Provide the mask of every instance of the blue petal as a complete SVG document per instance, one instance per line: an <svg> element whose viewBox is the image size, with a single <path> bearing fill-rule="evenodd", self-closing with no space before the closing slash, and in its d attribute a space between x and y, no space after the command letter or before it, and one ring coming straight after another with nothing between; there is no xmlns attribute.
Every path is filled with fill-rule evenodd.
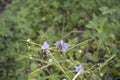
<svg viewBox="0 0 120 80"><path fill-rule="evenodd" d="M44 42L42 46L42 49L48 49L49 48L49 44L46 42Z"/></svg>
<svg viewBox="0 0 120 80"><path fill-rule="evenodd" d="M68 47L68 43L67 45L66 43L62 45L62 50L61 48L62 52L65 52Z"/></svg>
<svg viewBox="0 0 120 80"><path fill-rule="evenodd" d="M63 39L62 41L61 39L60 41L58 41L55 43L56 47L62 46L64 43Z"/></svg>
<svg viewBox="0 0 120 80"><path fill-rule="evenodd" d="M63 45L64 43L64 41L62 40L60 40L60 45Z"/></svg>
<svg viewBox="0 0 120 80"><path fill-rule="evenodd" d="M61 41L58 41L55 43L56 47L59 47L61 43L59 42Z"/></svg>
<svg viewBox="0 0 120 80"><path fill-rule="evenodd" d="M81 72L82 70L82 65L78 65L80 66L76 66L75 71L76 72Z"/></svg>

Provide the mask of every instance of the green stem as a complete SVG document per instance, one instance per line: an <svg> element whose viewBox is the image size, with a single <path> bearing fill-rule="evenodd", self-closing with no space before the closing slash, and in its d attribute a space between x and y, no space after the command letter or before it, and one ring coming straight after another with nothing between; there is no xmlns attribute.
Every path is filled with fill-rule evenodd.
<svg viewBox="0 0 120 80"><path fill-rule="evenodd" d="M65 53L74 48L80 45L89 41L93 39L94 38L90 39L89 39L85 41L81 42L77 44L76 44L68 49L67 49Z"/></svg>
<svg viewBox="0 0 120 80"><path fill-rule="evenodd" d="M56 67L57 65L66 76L69 80L72 80L70 78L66 73L59 63L57 61L54 56L51 55L51 56L54 60L56 64Z"/></svg>

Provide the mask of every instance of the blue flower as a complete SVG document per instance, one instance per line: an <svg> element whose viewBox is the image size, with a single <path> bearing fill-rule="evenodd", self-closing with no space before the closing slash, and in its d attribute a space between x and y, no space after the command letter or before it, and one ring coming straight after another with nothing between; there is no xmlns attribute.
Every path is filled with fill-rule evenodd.
<svg viewBox="0 0 120 80"><path fill-rule="evenodd" d="M75 71L75 72L79 73L77 72L81 73L82 71L82 65L78 65L80 66L76 66Z"/></svg>
<svg viewBox="0 0 120 80"><path fill-rule="evenodd" d="M62 48L61 49L61 51L63 52L67 51L66 50L69 46L66 42L65 44L63 40L59 40L61 41L58 41L55 43L56 47Z"/></svg>
<svg viewBox="0 0 120 80"><path fill-rule="evenodd" d="M62 40L58 41L55 43L56 47L58 47L64 44L64 42L65 41Z"/></svg>
<svg viewBox="0 0 120 80"><path fill-rule="evenodd" d="M68 47L69 47L68 44L64 43L62 46L61 51L64 52L65 52Z"/></svg>
<svg viewBox="0 0 120 80"><path fill-rule="evenodd" d="M45 50L49 48L49 44L46 42L44 42L42 46L42 49Z"/></svg>

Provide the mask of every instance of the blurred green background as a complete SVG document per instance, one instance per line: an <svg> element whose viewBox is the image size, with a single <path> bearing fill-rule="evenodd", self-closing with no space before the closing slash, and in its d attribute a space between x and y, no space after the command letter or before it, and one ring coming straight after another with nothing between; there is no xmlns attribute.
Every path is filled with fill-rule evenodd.
<svg viewBox="0 0 120 80"><path fill-rule="evenodd" d="M0 80L63 80L61 79L65 77L62 73L57 73L60 71L56 68L53 68L42 70L38 73L33 73L35 74L29 76L29 73L34 70L45 65L42 62L34 60L30 60L28 57L32 55L35 59L41 59L45 61L48 61L49 57L45 58L43 53L39 47L35 45L24 42L29 39L34 42L40 44L45 41L48 41L50 45L54 45L54 43L58 40L62 39L71 45L74 45L84 41L88 39L92 39L92 40L83 44L79 46L74 49L72 49L66 54L67 58L64 60L70 60L76 63L76 66L78 62L83 63L89 63L91 64L84 68L88 70L91 65L95 65L100 62L104 62L110 58L110 56L115 54L118 56L116 56L107 64L105 66L102 70L92 72L95 74L90 74L82 75L83 77L77 80L120 80L120 4L120 0L14 0L10 3L6 3L7 0L1 0L0 3L0 59ZM73 69L74 71L74 67L70 66L70 68L65 64L67 63L62 63L63 67L68 67L68 69ZM75 73L73 71L72 74L68 74L72 78ZM82 50L82 53L79 53L80 50ZM59 57L55 57L58 59L59 61ZM41 66L37 65L41 63ZM54 77L58 75L60 76L56 77Z"/></svg>

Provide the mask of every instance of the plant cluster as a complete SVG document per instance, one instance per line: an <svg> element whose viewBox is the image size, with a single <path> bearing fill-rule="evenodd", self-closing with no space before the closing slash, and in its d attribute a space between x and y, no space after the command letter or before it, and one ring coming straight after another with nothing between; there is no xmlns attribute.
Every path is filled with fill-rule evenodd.
<svg viewBox="0 0 120 80"><path fill-rule="evenodd" d="M119 11L120 5L120 0L0 0L0 80L119 80L120 78L120 9Z"/></svg>

